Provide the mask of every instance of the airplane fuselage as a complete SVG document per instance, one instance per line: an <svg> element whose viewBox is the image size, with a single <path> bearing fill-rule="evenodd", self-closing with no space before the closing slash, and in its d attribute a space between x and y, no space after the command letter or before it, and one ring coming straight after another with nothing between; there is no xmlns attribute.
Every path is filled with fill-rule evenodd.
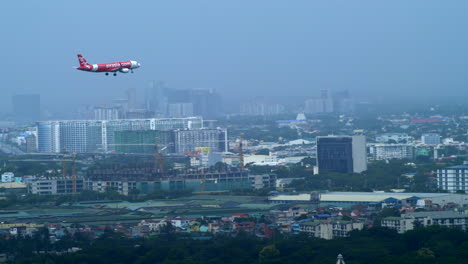
<svg viewBox="0 0 468 264"><path fill-rule="evenodd" d="M122 71L122 69L135 69L139 67L138 63L135 61L125 61L121 62L106 63L100 64L88 64L77 68L78 70L94 72L109 72Z"/></svg>
<svg viewBox="0 0 468 264"><path fill-rule="evenodd" d="M78 54L78 59L80 64L81 65L75 69L77 69L82 71L95 72L105 72L107 76L109 72L117 73L115 72L120 72L124 73L133 72L133 69L139 68L141 64L136 61L125 61L108 63L96 64L90 64L85 60L81 54Z"/></svg>

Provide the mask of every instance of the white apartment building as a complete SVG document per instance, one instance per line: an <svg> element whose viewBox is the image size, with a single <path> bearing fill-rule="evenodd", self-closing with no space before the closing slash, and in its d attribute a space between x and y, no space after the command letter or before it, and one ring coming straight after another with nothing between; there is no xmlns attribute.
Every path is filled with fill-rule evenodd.
<svg viewBox="0 0 468 264"><path fill-rule="evenodd" d="M381 134L376 137L376 142L381 143L387 143L390 141L394 141L397 143L405 142L409 142L413 140L413 138L409 136L405 133L383 133L385 134Z"/></svg>
<svg viewBox="0 0 468 264"><path fill-rule="evenodd" d="M3 183L7 183L14 182L15 180L14 173L10 172L6 172L1 175L1 182Z"/></svg>
<svg viewBox="0 0 468 264"><path fill-rule="evenodd" d="M190 117L186 118L161 118L139 119L103 120L76 120L46 121L37 123L38 137L38 152L45 153L59 153L63 151L80 153L87 152L107 152L115 150L114 132L118 131L139 130L164 130L162 131L177 129L198 129L203 127L203 121L201 117Z"/></svg>
<svg viewBox="0 0 468 264"><path fill-rule="evenodd" d="M370 156L375 160L380 160L401 159L414 159L414 148L412 145L404 144L388 144L372 143L368 144Z"/></svg>
<svg viewBox="0 0 468 264"><path fill-rule="evenodd" d="M457 228L465 231L468 230L468 215L459 212L447 211L432 211L428 212L420 212L408 213L404 214L400 217L390 217L384 218L381 222L382 227L386 227L397 230L399 234L407 231L412 230L418 225L422 227L426 227L432 225L438 225L447 227L452 228Z"/></svg>
<svg viewBox="0 0 468 264"><path fill-rule="evenodd" d="M464 163L466 164L461 165L444 168L438 170L437 175L437 180L438 188L446 191L455 192L460 190L468 192L468 164Z"/></svg>
<svg viewBox="0 0 468 264"><path fill-rule="evenodd" d="M339 237L345 237L349 236L349 232L356 230L362 230L364 227L364 223L361 222L343 221L323 222L319 221L307 221L299 223L299 231L302 232L307 233L314 237L318 238L327 239L331 239Z"/></svg>

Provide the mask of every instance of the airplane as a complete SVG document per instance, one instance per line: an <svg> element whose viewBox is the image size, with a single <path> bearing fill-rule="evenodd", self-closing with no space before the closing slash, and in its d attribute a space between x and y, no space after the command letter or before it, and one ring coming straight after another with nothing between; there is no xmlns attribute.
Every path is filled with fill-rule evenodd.
<svg viewBox="0 0 468 264"><path fill-rule="evenodd" d="M139 68L142 65L136 61L126 61L109 63L97 64L89 64L81 54L77 54L80 66L75 69L84 71L93 72L105 72L105 76L112 72L115 77L117 72L126 73L130 72L133 73L133 69Z"/></svg>

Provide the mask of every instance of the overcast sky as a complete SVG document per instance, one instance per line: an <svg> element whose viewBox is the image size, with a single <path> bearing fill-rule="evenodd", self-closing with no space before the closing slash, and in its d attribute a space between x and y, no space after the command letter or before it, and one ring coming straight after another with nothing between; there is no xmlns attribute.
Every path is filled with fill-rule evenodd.
<svg viewBox="0 0 468 264"><path fill-rule="evenodd" d="M102 103L123 94L124 89L135 87L142 93L150 80L161 80L174 88L212 88L227 96L283 95L314 96L323 88L335 90L348 89L356 96L422 95L427 96L449 95L468 96L468 1L396 0L387 1L367 0L290 0L184 0L112 1L17 0L2 2L0 10L1 84L0 111L9 111L12 94L40 93L46 108L74 107L81 103ZM121 74L116 77L78 71L72 68L78 65L76 53L82 53L90 64L126 60L138 60L143 66L133 74Z"/></svg>

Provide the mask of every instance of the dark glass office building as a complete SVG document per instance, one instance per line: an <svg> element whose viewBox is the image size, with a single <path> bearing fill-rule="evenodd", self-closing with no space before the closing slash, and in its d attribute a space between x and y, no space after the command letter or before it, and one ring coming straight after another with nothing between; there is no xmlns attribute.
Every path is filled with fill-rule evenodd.
<svg viewBox="0 0 468 264"><path fill-rule="evenodd" d="M317 162L319 173L329 172L348 173L358 173L367 170L365 136L328 136L326 137L317 137Z"/></svg>

